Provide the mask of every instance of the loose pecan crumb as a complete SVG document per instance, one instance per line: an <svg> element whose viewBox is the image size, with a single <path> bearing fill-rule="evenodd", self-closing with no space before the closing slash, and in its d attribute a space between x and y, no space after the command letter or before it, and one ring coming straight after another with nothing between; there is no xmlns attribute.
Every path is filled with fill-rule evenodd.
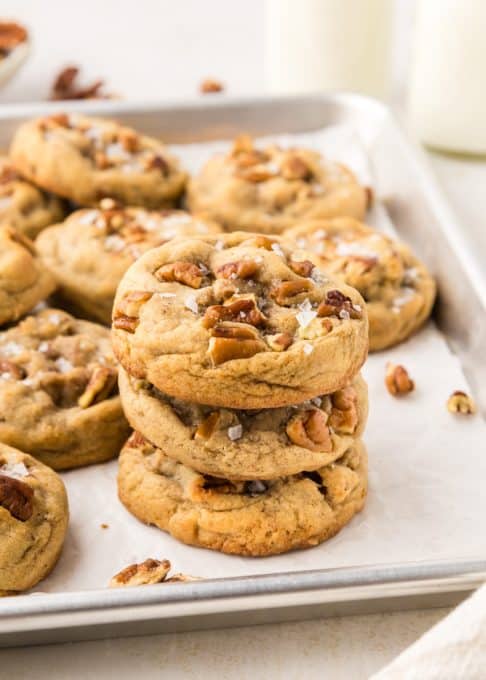
<svg viewBox="0 0 486 680"><path fill-rule="evenodd" d="M132 586L146 585L159 583L164 581L170 569L171 565L167 559L161 561L150 558L139 564L133 564L127 567L115 575L111 580L109 584L110 587Z"/></svg>
<svg viewBox="0 0 486 680"><path fill-rule="evenodd" d="M327 424L328 417L326 413L318 409L314 409L308 411L300 412L293 416L287 424L286 429L287 434L292 442L297 445L315 451L331 452L332 448L332 442Z"/></svg>
<svg viewBox="0 0 486 680"><path fill-rule="evenodd" d="M117 382L117 373L115 369L102 366L97 366L93 371L85 390L78 400L78 406L83 409L87 408L96 402L100 402L107 398L111 393Z"/></svg>
<svg viewBox="0 0 486 680"><path fill-rule="evenodd" d="M474 401L471 396L464 392L456 389L452 394L447 401L447 407L450 412L465 415L471 415L476 413L476 406Z"/></svg>
<svg viewBox="0 0 486 680"><path fill-rule="evenodd" d="M208 329L213 327L220 322L229 321L244 323L257 327L265 324L266 318L258 308L253 298L241 298L224 305L212 305L206 309L202 322L203 326Z"/></svg>
<svg viewBox="0 0 486 680"><path fill-rule="evenodd" d="M390 394L394 396L399 396L407 394L414 390L415 384L404 367L400 365L395 365L391 363L388 363L386 369L385 380L385 384Z"/></svg>
<svg viewBox="0 0 486 680"><path fill-rule="evenodd" d="M270 348L277 352L284 351L289 348L288 347L292 345L293 341L293 337L288 333L280 333L266 336L265 339Z"/></svg>
<svg viewBox="0 0 486 680"><path fill-rule="evenodd" d="M109 527L110 526L106 523L101 523L100 528L103 529L108 529Z"/></svg>
<svg viewBox="0 0 486 680"><path fill-rule="evenodd" d="M311 281L307 280L296 280L292 281L285 281L272 288L270 291L270 296L281 306L292 304L293 298L312 289L313 285Z"/></svg>
<svg viewBox="0 0 486 680"><path fill-rule="evenodd" d="M248 279L254 276L258 269L257 263L253 260L239 260L241 261L228 262L217 269L216 275L226 279L233 278Z"/></svg>
<svg viewBox="0 0 486 680"><path fill-rule="evenodd" d="M206 78L200 83L199 90L202 94L217 93L224 91L224 87L222 83L216 79L210 78Z"/></svg>
<svg viewBox="0 0 486 680"><path fill-rule="evenodd" d="M0 55L6 56L15 48L20 44L27 41L28 35L27 30L19 24L14 22L0 21Z"/></svg>
<svg viewBox="0 0 486 680"><path fill-rule="evenodd" d="M210 438L214 432L220 419L220 415L219 411L213 411L202 421L199 424L194 435L196 439L200 438L206 440Z"/></svg>
<svg viewBox="0 0 486 680"><path fill-rule="evenodd" d="M34 493L32 488L24 482L15 478L0 474L0 505L4 508L16 519L23 522L27 521L33 515L33 497Z"/></svg>
<svg viewBox="0 0 486 680"><path fill-rule="evenodd" d="M199 267L193 263L181 261L176 262L163 265L154 272L154 276L160 281L169 282L178 282L196 289L200 287L203 279L203 273Z"/></svg>
<svg viewBox="0 0 486 680"><path fill-rule="evenodd" d="M80 71L79 67L74 66L70 66L63 69L54 80L49 98L51 100L71 100L94 99L103 99L110 96L99 91L103 88L104 81L99 79L90 85L82 87L76 82Z"/></svg>
<svg viewBox="0 0 486 680"><path fill-rule="evenodd" d="M315 266L311 261L307 260L298 261L293 259L288 262L290 267L297 275L304 277L310 277L311 274Z"/></svg>

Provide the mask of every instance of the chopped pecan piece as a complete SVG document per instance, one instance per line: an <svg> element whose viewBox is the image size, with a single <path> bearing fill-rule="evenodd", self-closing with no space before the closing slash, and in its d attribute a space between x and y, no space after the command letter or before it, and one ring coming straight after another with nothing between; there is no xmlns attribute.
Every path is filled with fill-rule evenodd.
<svg viewBox="0 0 486 680"><path fill-rule="evenodd" d="M285 281L272 288L269 295L281 306L292 304L293 300L292 299L301 294L307 292L312 289L313 285L311 281L307 280L296 280L292 281Z"/></svg>
<svg viewBox="0 0 486 680"><path fill-rule="evenodd" d="M266 345L253 330L251 327L246 327L240 324L236 324L220 323L212 329L212 336L209 342L209 354L215 366L227 361L236 359L249 358L266 349Z"/></svg>
<svg viewBox="0 0 486 680"><path fill-rule="evenodd" d="M319 473L321 477L323 487L325 488L325 495L328 501L332 504L339 504L344 501L356 486L359 480L357 473L345 465L336 464L323 467Z"/></svg>
<svg viewBox="0 0 486 680"><path fill-rule="evenodd" d="M266 336L265 339L270 348L277 352L284 351L293 344L293 337L288 333L280 333Z"/></svg>
<svg viewBox="0 0 486 680"><path fill-rule="evenodd" d="M357 402L357 397L356 390L351 385L338 391L331 395L332 407L328 422L330 427L336 430L350 434L354 432L358 423Z"/></svg>
<svg viewBox="0 0 486 680"><path fill-rule="evenodd" d="M138 328L139 321L138 317L131 317L121 314L117 314L113 321L113 326L114 328L126 331L130 333L135 333L137 326Z"/></svg>
<svg viewBox="0 0 486 680"><path fill-rule="evenodd" d="M284 178L290 180L308 180L312 175L311 169L309 167L302 158L297 155L288 155L284 160L281 167L281 173Z"/></svg>
<svg viewBox="0 0 486 680"><path fill-rule="evenodd" d="M0 505L4 508L16 519L25 522L33 515L33 497L34 493L32 488L27 484L18 479L0 474Z"/></svg>
<svg viewBox="0 0 486 680"><path fill-rule="evenodd" d="M94 155L94 159L96 167L102 170L111 167L111 163L108 157L105 153L101 151L97 151Z"/></svg>
<svg viewBox="0 0 486 680"><path fill-rule="evenodd" d="M93 371L85 390L78 400L78 406L84 409L96 402L100 402L107 398L111 393L117 381L117 373L115 369L101 366L97 366Z"/></svg>
<svg viewBox="0 0 486 680"><path fill-rule="evenodd" d="M118 304L114 314L115 319L122 317L128 317L136 319L139 315L142 305L148 301L153 296L153 292L149 291L128 291L123 297Z"/></svg>
<svg viewBox="0 0 486 680"><path fill-rule="evenodd" d="M253 260L239 260L241 261L229 262L219 267L216 273L219 276L226 279L231 278L249 279L249 278L253 277L258 270L258 264Z"/></svg>
<svg viewBox="0 0 486 680"><path fill-rule="evenodd" d="M264 163L268 161L268 157L266 153L260 150L252 149L251 151L241 152L237 155L236 162L239 168L246 168Z"/></svg>
<svg viewBox="0 0 486 680"><path fill-rule="evenodd" d="M147 160L145 166L146 170L160 170L161 174L165 176L169 175L170 171L170 167L167 161L161 156L157 154L152 154Z"/></svg>
<svg viewBox="0 0 486 680"><path fill-rule="evenodd" d="M286 432L292 442L297 445L310 450L315 451L330 452L332 449L332 442L327 424L328 415L319 409L313 409L295 414L288 422L286 428Z"/></svg>
<svg viewBox="0 0 486 680"><path fill-rule="evenodd" d="M447 407L450 412L465 415L471 415L476 413L476 406L473 399L467 393L457 390L452 393L447 402Z"/></svg>
<svg viewBox="0 0 486 680"><path fill-rule="evenodd" d="M252 152L254 148L253 143L251 136L244 134L240 134L234 139L232 148L231 153L232 156L236 156L243 152Z"/></svg>
<svg viewBox="0 0 486 680"><path fill-rule="evenodd" d="M245 168L238 168L236 174L243 179L250 182L254 183L258 183L266 181L275 177L275 173L270 169L264 165L258 166L256 165Z"/></svg>
<svg viewBox="0 0 486 680"><path fill-rule="evenodd" d="M51 89L49 99L54 101L65 100L97 99L107 97L101 93L99 91L103 85L103 80L99 79L90 85L83 87L79 86L76 82L80 69L74 66L64 68L55 79Z"/></svg>
<svg viewBox="0 0 486 680"><path fill-rule="evenodd" d="M44 131L50 128L57 127L61 127L70 128L70 123L69 116L65 113L56 113L58 114L53 114L44 118L39 121L39 125L40 129Z"/></svg>
<svg viewBox="0 0 486 680"><path fill-rule="evenodd" d="M167 559L161 561L150 558L139 564L133 564L127 567L115 575L111 580L109 584L110 587L132 586L149 585L163 582L169 572L171 565Z"/></svg>
<svg viewBox="0 0 486 680"><path fill-rule="evenodd" d="M321 302L317 310L318 316L321 317L333 316L335 315L342 319L362 319L362 310L360 306L353 304L351 299L338 290L331 290L327 292L325 301Z"/></svg>
<svg viewBox="0 0 486 680"><path fill-rule="evenodd" d="M298 261L293 259L288 262L290 267L297 275L304 277L310 277L311 274L315 266L311 261L307 260Z"/></svg>
<svg viewBox="0 0 486 680"><path fill-rule="evenodd" d="M0 24L0 54L4 56L8 55L13 49L23 42L27 41L28 35L27 30L21 25L15 22L1 21Z"/></svg>
<svg viewBox="0 0 486 680"><path fill-rule="evenodd" d="M259 248L263 248L269 251L271 251L274 244L278 243L278 241L269 237L261 235L258 235L253 238L247 240L241 245L246 245L255 247Z"/></svg>
<svg viewBox="0 0 486 680"><path fill-rule="evenodd" d="M178 282L196 289L200 287L203 279L204 273L198 266L189 262L180 261L163 265L154 272L154 276L160 281L171 282Z"/></svg>
<svg viewBox="0 0 486 680"><path fill-rule="evenodd" d="M140 141L139 137L136 132L130 129L124 128L120 130L118 137L120 143L123 149L129 153L133 153L138 150Z"/></svg>
<svg viewBox="0 0 486 680"><path fill-rule="evenodd" d="M394 396L399 396L407 394L414 390L415 386L414 381L409 376L408 372L403 366L390 363L388 363L386 369L385 380L385 384L390 394Z"/></svg>
<svg viewBox="0 0 486 680"><path fill-rule="evenodd" d="M206 78L200 83L199 89L202 94L214 93L218 93L223 92L224 88L223 84L219 81L212 78Z"/></svg>
<svg viewBox="0 0 486 680"><path fill-rule="evenodd" d="M267 321L265 317L258 308L253 298L241 298L224 305L215 305L208 307L202 320L202 323L205 328L212 328L217 324L224 321L231 321L249 324L256 327L263 325Z"/></svg>
<svg viewBox="0 0 486 680"><path fill-rule="evenodd" d="M17 380L23 380L26 376L26 372L24 368L8 360L0 358L0 374L8 374L12 379Z"/></svg>
<svg viewBox="0 0 486 680"><path fill-rule="evenodd" d="M196 439L200 438L206 440L210 438L214 432L217 426L220 419L220 415L219 411L213 411L202 421L199 424L194 435Z"/></svg>
<svg viewBox="0 0 486 680"><path fill-rule="evenodd" d="M177 573L170 577L164 580L164 583L187 582L191 582L203 580L201 577L197 577L181 573Z"/></svg>

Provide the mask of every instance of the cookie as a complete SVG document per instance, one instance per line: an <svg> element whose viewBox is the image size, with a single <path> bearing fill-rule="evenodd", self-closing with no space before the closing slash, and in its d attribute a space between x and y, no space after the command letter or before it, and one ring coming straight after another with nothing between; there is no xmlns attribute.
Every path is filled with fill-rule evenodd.
<svg viewBox="0 0 486 680"><path fill-rule="evenodd" d="M30 456L6 445L0 443L0 595L14 594L29 589L48 575L56 563L63 545L68 524L68 505L66 492L63 482L55 472Z"/></svg>
<svg viewBox="0 0 486 680"><path fill-rule="evenodd" d="M55 289L55 283L53 278L41 262L31 241L11 227L0 227L0 325L17 320L50 294Z"/></svg>
<svg viewBox="0 0 486 680"><path fill-rule="evenodd" d="M105 461L117 455L129 432L117 391L117 367L111 350L109 330L96 324L78 320L66 313L55 309L46 309L28 318L0 335L0 441L26 451L53 468L59 470Z"/></svg>
<svg viewBox="0 0 486 680"><path fill-rule="evenodd" d="M355 220L343 218L332 220L316 220L287 231L284 236L289 242L290 247L304 248L318 256L318 261L326 271L359 290L365 301L369 319L370 339L370 350L380 350L395 345L412 335L430 316L436 293L435 282L425 266L418 260L407 246Z"/></svg>
<svg viewBox="0 0 486 680"><path fill-rule="evenodd" d="M96 206L103 197L111 197L125 204L150 208L172 207L183 191L186 183L186 175L179 167L178 161L170 155L167 149L160 141L142 135L114 121L83 116L74 113L49 116L29 121L19 127L14 137L10 150L10 155L15 166L22 175L39 186L84 206Z"/></svg>
<svg viewBox="0 0 486 680"><path fill-rule="evenodd" d="M367 385L359 375L346 387L330 395L316 398L298 405L273 409L245 410L217 409L171 398L148 383L132 377L120 368L119 383L124 411L132 427L140 432L170 457L201 473L218 477L244 480L267 479L294 474L303 470L314 470L330 463L340 457L363 432L367 415Z"/></svg>
<svg viewBox="0 0 486 680"><path fill-rule="evenodd" d="M358 371L367 356L368 326L362 298L355 290L330 278L297 251L292 253L275 239L243 232L219 236L172 241L145 254L130 267L119 285L115 302L112 338L115 353L126 370L132 375L146 380L168 395L187 401L231 408L256 409L291 405L343 388Z"/></svg>
<svg viewBox="0 0 486 680"><path fill-rule="evenodd" d="M0 226L9 226L14 228L31 239L35 238L39 232L47 226L55 223L64 218L65 211L63 203L59 198L41 190L29 182L21 178L7 157L0 157Z"/></svg>
<svg viewBox="0 0 486 680"><path fill-rule="evenodd" d="M116 289L124 273L136 258L148 250L167 241L176 236L189 236L219 233L220 227L214 223L201 220L182 211L169 210L156 212L137 208L124 208L110 199L102 199L100 209L87 209L74 212L61 224L53 226L43 232L36 242L37 249L58 284L58 295L63 304L80 315L100 321L109 325Z"/></svg>
<svg viewBox="0 0 486 680"><path fill-rule="evenodd" d="M336 461L315 471L266 481L256 480L238 482L202 475L171 459L161 450L154 447L138 433L134 433L121 452L119 464L118 487L120 499L130 512L143 522L157 526L184 543L238 555L263 556L314 546L334 536L364 505L367 487L367 462L365 448L359 440Z"/></svg>
<svg viewBox="0 0 486 680"><path fill-rule="evenodd" d="M369 192L361 186L351 171L346 167L323 158L317 151L301 148L283 149L275 145L262 149L256 148L249 137L243 136L236 139L229 154L213 156L188 183L187 202L191 211L203 214L222 224L226 231L241 230L272 234L281 232L305 219L334 217L347 215L362 219L367 211Z"/></svg>

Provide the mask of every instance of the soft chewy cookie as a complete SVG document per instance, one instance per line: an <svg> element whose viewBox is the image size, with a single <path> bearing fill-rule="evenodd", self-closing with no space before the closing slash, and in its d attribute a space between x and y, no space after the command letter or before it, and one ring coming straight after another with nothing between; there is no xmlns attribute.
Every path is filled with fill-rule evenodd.
<svg viewBox="0 0 486 680"><path fill-rule="evenodd" d="M31 309L53 291L55 287L54 280L37 255L33 243L11 227L0 227L0 325L16 320Z"/></svg>
<svg viewBox="0 0 486 680"><path fill-rule="evenodd" d="M430 315L436 292L435 282L425 267L413 254L407 246L353 219L342 218L333 220L316 220L290 230L284 235L290 246L295 245L317 255L318 261L325 270L357 289L365 300L369 319L370 337L370 350L380 350L403 341L418 329Z"/></svg>
<svg viewBox="0 0 486 680"><path fill-rule="evenodd" d="M115 302L112 340L117 357L131 375L144 379L171 396L191 402L245 409L287 406L340 389L356 374L366 357L368 326L362 298L354 289L330 279L299 252L292 252L268 237L239 232L215 237L172 241L145 254L130 267L119 285Z"/></svg>
<svg viewBox="0 0 486 680"><path fill-rule="evenodd" d="M55 472L30 456L6 445L0 443L0 595L14 594L32 587L46 576L54 567L62 548L68 524L68 502L63 482Z"/></svg>
<svg viewBox="0 0 486 680"><path fill-rule="evenodd" d="M51 194L44 192L29 182L22 179L8 159L0 156L0 226L9 226L14 228L30 238L34 238L45 227L62 219L65 213L62 201Z"/></svg>
<svg viewBox="0 0 486 680"><path fill-rule="evenodd" d="M121 452L118 479L119 496L124 505L140 520L165 530L184 543L240 555L263 556L314 546L334 536L364 505L367 487L367 463L365 449L359 440L336 461L315 471L266 481L256 480L238 482L202 475L169 458L164 452L154 447L138 433L134 433Z"/></svg>
<svg viewBox="0 0 486 680"><path fill-rule="evenodd" d="M214 223L201 220L182 211L171 210L159 211L149 211L139 208L124 208L110 199L102 199L100 209L87 209L74 212L62 223L45 230L36 241L37 249L58 284L60 297L71 309L107 324L111 324L111 315L116 289L125 271L144 252L177 236L194 236L220 232L220 227Z"/></svg>
<svg viewBox="0 0 486 680"><path fill-rule="evenodd" d="M318 152L301 148L283 149L277 146L270 146L264 149L257 149L250 138L243 136L236 139L232 149L227 155L217 155L210 159L189 183L187 201L191 211L201 213L221 223L227 231L240 230L268 233L279 233L305 219L321 217L325 218L347 215L362 219L367 209L368 193L364 187L360 186L352 172L344 166L324 159Z"/></svg>
<svg viewBox="0 0 486 680"><path fill-rule="evenodd" d="M0 441L28 452L55 469L65 469L104 461L117 455L129 431L117 392L117 368L111 349L108 328L76 319L64 312L54 309L45 309L34 316L30 316L0 335Z"/></svg>
<svg viewBox="0 0 486 680"><path fill-rule="evenodd" d="M226 478L249 480L254 479L267 479L294 474L303 470L315 470L339 458L363 431L367 415L367 386L359 375L349 385L338 391L294 406L254 411L248 410L217 409L171 398L144 381L129 376L124 370L120 369L120 393L125 413L131 425L170 457L201 473Z"/></svg>
<svg viewBox="0 0 486 680"><path fill-rule="evenodd" d="M30 121L20 126L15 135L10 150L10 155L16 167L23 176L45 189L65 197L81 205L96 205L100 199L107 196L119 200L125 204L152 208L171 207L184 190L187 175L180 170L178 161L171 156L164 145L157 140L142 135L114 121L87 117L72 113L55 115Z"/></svg>

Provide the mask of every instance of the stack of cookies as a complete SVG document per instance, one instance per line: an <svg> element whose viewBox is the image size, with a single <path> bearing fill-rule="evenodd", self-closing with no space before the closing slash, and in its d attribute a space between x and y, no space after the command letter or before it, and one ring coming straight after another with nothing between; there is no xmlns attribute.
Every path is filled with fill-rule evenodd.
<svg viewBox="0 0 486 680"><path fill-rule="evenodd" d="M263 556L315 545L331 537L363 507L367 486L366 452L360 439L367 417L367 390L359 373L368 349L368 323L363 300L358 292L320 270L303 251L287 248L279 238L243 232L178 239L147 252L128 269L118 288L114 306L112 339L115 353L121 364L120 394L127 418L135 431L121 452L118 479L120 499L135 516L168 532L185 543L241 555Z"/></svg>

